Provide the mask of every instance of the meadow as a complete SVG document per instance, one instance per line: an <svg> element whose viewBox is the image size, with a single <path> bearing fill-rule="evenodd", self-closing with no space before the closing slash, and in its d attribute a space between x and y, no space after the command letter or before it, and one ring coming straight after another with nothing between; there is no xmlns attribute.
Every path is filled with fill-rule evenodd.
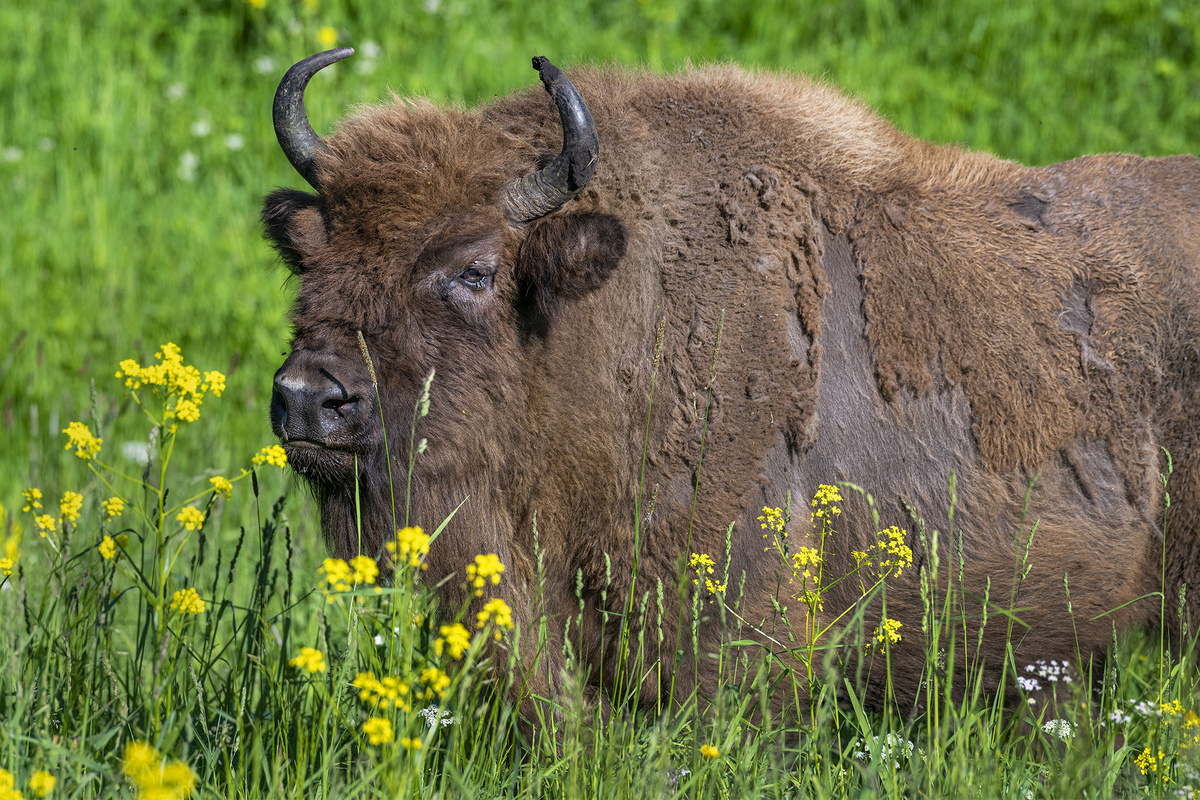
<svg viewBox="0 0 1200 800"><path fill-rule="evenodd" d="M277 82L290 63L333 44L355 46L359 54L315 78L307 106L317 131L329 130L354 104L386 99L388 90L469 105L532 83L529 56L543 54L561 65L609 61L661 71L708 59L815 74L863 98L910 134L1038 165L1105 150L1160 155L1200 150L1200 8L1157 0L897 1L589 0L585 2L176 0L15 0L0 7L0 573L0 799L16 797L617 797L1189 797L1200 784L1200 702L1192 660L1161 652L1158 631L1118 642L1089 692L1044 664L1019 674L1055 686L1053 707L1034 709L1025 726L981 693L957 702L934 681L935 704L917 717L862 712L850 683L827 685L801 728L765 724L737 691L700 699L661 717L619 712L603 727L583 699L570 705L554 737L526 742L501 696L505 676L481 668L495 636L512 636L501 613L441 629L412 561L440 520L408 533L397 585L378 588L370 564L325 562L315 511L269 447L270 377L286 353L292 284L263 240L257 214L265 191L303 185L276 145L268 111ZM480 576L502 578L481 555Z"/></svg>

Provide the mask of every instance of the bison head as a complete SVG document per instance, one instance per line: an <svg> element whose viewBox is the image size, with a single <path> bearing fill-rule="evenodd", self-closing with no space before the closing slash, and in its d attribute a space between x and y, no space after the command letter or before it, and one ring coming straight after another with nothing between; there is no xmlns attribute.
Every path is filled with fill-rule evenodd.
<svg viewBox="0 0 1200 800"><path fill-rule="evenodd" d="M354 52L347 48L312 56L289 69L276 94L273 119L284 153L317 194L280 189L267 196L263 214L268 237L299 280L291 353L275 375L270 418L294 469L309 482L319 502L326 541L339 556L362 552L375 556L400 525L437 523L456 508L461 509L431 558L431 577L461 567L474 553L495 552L510 558L514 529L528 521L528 485L537 480L536 351L566 304L598 287L624 254L627 233L619 220L577 197L597 167L598 137L590 113L572 81L542 57L532 60L559 113L555 121L547 103L526 121L484 111L447 110L419 100L363 110L325 140L313 133L305 114L303 92L312 74ZM432 374L432 403L422 396ZM561 127L562 147L556 156L552 148ZM422 439L430 446L416 457Z"/></svg>

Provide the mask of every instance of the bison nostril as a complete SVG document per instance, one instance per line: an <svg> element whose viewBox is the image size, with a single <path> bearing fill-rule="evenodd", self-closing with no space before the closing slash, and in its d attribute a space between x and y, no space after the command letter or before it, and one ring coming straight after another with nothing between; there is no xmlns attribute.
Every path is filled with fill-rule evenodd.
<svg viewBox="0 0 1200 800"><path fill-rule="evenodd" d="M356 405L360 398L356 396L341 398L330 398L325 400L322 404L322 408L331 410L340 411L344 410L349 411Z"/></svg>

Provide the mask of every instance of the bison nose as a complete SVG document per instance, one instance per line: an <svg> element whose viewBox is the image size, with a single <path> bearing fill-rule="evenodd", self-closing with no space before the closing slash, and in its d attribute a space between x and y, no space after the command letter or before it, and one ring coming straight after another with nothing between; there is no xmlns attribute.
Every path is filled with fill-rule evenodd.
<svg viewBox="0 0 1200 800"><path fill-rule="evenodd" d="M336 445L345 440L362 412L364 404L360 395L349 392L343 384L323 369L317 375L301 375L289 370L286 365L275 374L270 410L273 430L284 441L302 440L324 445Z"/></svg>

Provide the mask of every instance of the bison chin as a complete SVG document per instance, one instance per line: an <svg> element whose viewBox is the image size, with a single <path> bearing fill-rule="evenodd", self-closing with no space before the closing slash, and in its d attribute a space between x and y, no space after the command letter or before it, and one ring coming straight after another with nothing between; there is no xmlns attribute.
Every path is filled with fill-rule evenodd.
<svg viewBox="0 0 1200 800"><path fill-rule="evenodd" d="M303 442L292 442L285 445L290 465L304 478L319 507L322 530L327 548L337 557L348 558L361 553L378 559L384 543L391 538L395 529L404 525L404 491L403 478L398 478L399 491L395 495L396 505L393 512L393 493L387 482L388 471L382 450L357 453L345 450L338 450Z"/></svg>
<svg viewBox="0 0 1200 800"><path fill-rule="evenodd" d="M292 441L283 443L288 462L295 472L312 484L342 485L348 483L353 483L355 474L356 454L347 450L329 447L306 441Z"/></svg>

